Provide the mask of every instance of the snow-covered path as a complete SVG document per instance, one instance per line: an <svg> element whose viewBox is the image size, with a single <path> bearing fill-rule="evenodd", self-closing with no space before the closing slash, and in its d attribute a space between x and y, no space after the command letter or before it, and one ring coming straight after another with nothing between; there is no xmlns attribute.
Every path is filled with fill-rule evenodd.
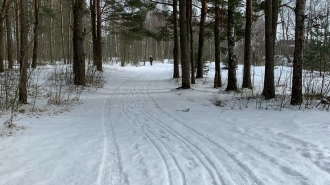
<svg viewBox="0 0 330 185"><path fill-rule="evenodd" d="M0 185L33 184L67 184L134 185L284 185L323 185L330 184L330 117L328 111L295 111L291 110L281 111L247 109L235 110L213 106L210 100L217 90L210 88L210 84L196 86L191 90L175 90L175 81L171 79L172 65L156 64L152 66L106 70L109 78L104 88L84 96L84 103L76 107L70 112L49 118L28 118L23 122L32 122L25 133L18 133L13 136L0 139Z"/></svg>

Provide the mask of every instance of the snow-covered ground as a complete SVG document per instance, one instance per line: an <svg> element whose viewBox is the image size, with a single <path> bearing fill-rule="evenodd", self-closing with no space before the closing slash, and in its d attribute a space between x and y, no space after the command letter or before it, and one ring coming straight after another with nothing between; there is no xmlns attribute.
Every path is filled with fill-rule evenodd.
<svg viewBox="0 0 330 185"><path fill-rule="evenodd" d="M330 113L323 109L300 109L288 106L280 111L276 107L277 103L270 103L274 108L268 108L258 99L239 100L240 93L227 93L220 89L212 89L214 69L211 65L207 79L197 79L197 84L188 90L179 90L180 81L172 79L172 64L155 63L152 67L147 62L146 66L121 68L116 65L106 65L104 71L106 82L104 87L94 91L84 91L80 97L80 103L60 113L41 112L37 114L19 113L14 119L15 125L26 128L16 131L13 135L0 137L0 185L7 185L166 185L303 185L330 185ZM255 85L262 84L262 68L256 68L254 77ZM224 102L222 106L214 106L214 99ZM242 77L240 68L238 68L238 79ZM227 71L223 71L224 82ZM5 121L5 115L0 119Z"/></svg>

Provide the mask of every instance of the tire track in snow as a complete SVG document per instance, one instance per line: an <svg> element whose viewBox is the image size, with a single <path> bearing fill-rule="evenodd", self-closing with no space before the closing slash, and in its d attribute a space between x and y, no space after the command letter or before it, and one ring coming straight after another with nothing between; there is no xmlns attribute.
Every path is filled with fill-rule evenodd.
<svg viewBox="0 0 330 185"><path fill-rule="evenodd" d="M240 184L245 183L263 185L264 183L256 176L252 170L236 157L229 151L224 147L220 145L205 135L199 132L195 129L187 125L180 120L174 117L161 108L154 98L150 95L149 88L149 83L146 90L147 94L155 105L157 111L160 112L160 115L165 115L163 119L170 119L173 123L177 123L182 126L182 128L186 129L188 133L189 133L193 136L197 142L201 143L201 141L205 141L202 143L208 143L207 148L216 153L212 153L218 160L221 165L226 167L226 170L229 170L230 173L226 173L231 175L235 175L235 179L229 181L233 182L240 181L236 184ZM163 123L166 127L170 128L170 127ZM227 178L233 178L232 176Z"/></svg>
<svg viewBox="0 0 330 185"><path fill-rule="evenodd" d="M180 174L179 175L181 179L183 185L185 185L185 181L184 176L176 160L171 153L165 146L163 142L158 138L140 121L135 118L135 119L130 115L129 108L130 105L134 107L139 104L139 101L141 101L141 98L136 97L134 94L133 90L135 84L133 84L130 89L131 94L131 98L126 100L122 105L121 108L122 112L124 113L126 117L130 119L131 123L133 123L141 132L152 144L158 153L158 154L162 160L162 162L164 166L166 179L167 179L167 184L172 185L174 180L172 176L178 176L174 174L171 174L177 171L170 170L169 171L170 167L174 166ZM132 104L132 102L138 100L135 104ZM168 159L173 162L170 163ZM137 83L136 79L134 83Z"/></svg>

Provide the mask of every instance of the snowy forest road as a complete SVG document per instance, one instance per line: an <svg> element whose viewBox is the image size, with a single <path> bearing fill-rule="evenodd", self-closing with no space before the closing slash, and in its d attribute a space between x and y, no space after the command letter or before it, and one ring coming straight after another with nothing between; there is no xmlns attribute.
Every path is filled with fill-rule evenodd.
<svg viewBox="0 0 330 185"><path fill-rule="evenodd" d="M14 123L25 126L26 130L21 130L12 135L0 138L0 185L56 185L61 184L94 185L284 185L330 185L330 116L327 110L305 110L285 109L284 111L255 108L253 102L244 108L233 94L212 88L213 76L203 79L197 79L197 84L192 85L192 89L176 89L180 84L180 80L172 79L172 64L155 63L153 66L121 67L114 65L106 66L103 73L106 80L104 87L96 90L86 91L82 94L78 103L61 112L45 112L33 114L18 114ZM221 107L215 106L212 101L215 96L232 101L232 106L225 105ZM214 72L214 68L210 67L210 74Z"/></svg>
<svg viewBox="0 0 330 185"><path fill-rule="evenodd" d="M180 96L185 90L172 90L164 87L169 83L168 79L171 68L159 68L146 71L136 72L133 77L123 80L111 93L104 110L106 135L107 139L105 167L103 173L102 184L153 185L203 185L256 184L260 185L267 184L315 184L330 182L329 169L322 164L327 164L328 158L322 158L323 162L318 165L313 161L306 160L306 155L311 155L310 146L318 146L304 141L264 127L258 130L247 121L248 126L236 124L238 118L230 116L218 120L216 116L199 119L185 117L191 109L174 110L174 107L187 106L196 106L181 104L181 100L187 99L194 104L199 103L194 100L194 94L187 93L188 97ZM223 125L222 129L216 128L217 134L212 127L212 122L218 126ZM312 173L308 173L310 169L316 170ZM245 123L243 118L240 123ZM296 151L301 152L298 156Z"/></svg>

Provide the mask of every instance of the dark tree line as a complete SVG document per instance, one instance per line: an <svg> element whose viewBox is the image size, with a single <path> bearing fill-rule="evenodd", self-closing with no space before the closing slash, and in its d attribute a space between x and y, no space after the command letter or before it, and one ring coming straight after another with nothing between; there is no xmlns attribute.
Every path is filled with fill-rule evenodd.
<svg viewBox="0 0 330 185"><path fill-rule="evenodd" d="M237 41L244 39L244 59L243 88L252 88L251 78L252 50L251 46L253 21L264 18L265 26L264 34L265 54L265 73L263 94L267 100L275 97L274 74L274 68L275 42L277 34L278 17L280 8L290 7L294 11L296 17L295 24L295 43L293 73L292 99L291 104L298 105L302 103L302 75L304 31L304 27L306 20L305 12L306 0L297 0L295 7L291 7L289 3L273 0L249 0L245 1L237 0L230 1L226 0L201 0L197 1L187 0L174 0L170 1L158 0L91 0L87 2L83 0L73 0L69 1L57 0L46 1L42 0L2 0L0 14L0 72L13 68L14 60L19 61L20 71L19 100L27 104L27 95L26 88L28 67L36 68L41 59L49 56L48 60L52 61L57 57L73 65L74 85L86 85L86 59L91 58L97 70L102 72L102 63L104 62L103 51L110 40L112 50L123 49L122 53L127 52L129 56L135 40L141 43L141 52L147 59L151 48L150 40L157 40L157 44L165 40L168 44L167 48L171 48L173 60L173 78L182 77L181 89L189 89L195 82L195 78L204 78L204 63L206 40L212 43L213 56L215 64L214 88L222 87L223 83L221 76L221 55L226 54L228 64L227 91L238 91L236 74L237 58L235 50ZM147 26L146 21L151 19L157 12L161 16L163 29L153 28L150 20ZM16 53L13 57L15 47L11 47L16 43ZM246 6L245 13L242 12L242 6ZM30 55L28 47L33 46ZM160 6L156 5L162 5L163 9L157 10ZM6 53L7 64L4 63ZM165 44L159 44L159 46L165 47ZM11 24L13 19L16 24ZM60 15L55 14L60 11ZM44 55L45 51L49 54ZM4 42L6 36L7 42Z"/></svg>
<svg viewBox="0 0 330 185"><path fill-rule="evenodd" d="M220 54L221 50L220 43L224 40L221 40L220 35L221 31L224 27L224 22L227 22L225 27L227 47L228 71L227 91L238 91L236 73L237 59L235 53L235 43L239 33L235 29L237 28L235 24L237 17L234 16L238 11L237 6L243 2L237 0L233 1L216 0L210 1L201 0L198 10L200 13L199 23L197 60L194 63L192 47L193 37L191 33L191 19L192 14L190 13L192 5L190 0L179 0L180 13L179 17L181 58L182 74L182 88L190 88L189 76L192 77L190 82L194 83L194 64L196 63L197 73L195 78L203 78L203 52L205 32L205 24L208 11L212 21L213 19L214 28L215 68L214 88L222 87L220 61ZM279 0L273 0L257 1L247 0L245 4L246 5L245 18L245 29L244 33L245 41L244 57L243 88L252 88L250 68L251 64L251 30L253 18L253 4L258 6L258 2L262 8L255 8L264 10L265 24L265 72L263 94L266 99L275 98L274 69L275 41L276 41L279 10L281 5ZM302 15L304 14L306 1L297 1L294 9L296 17L295 42L293 83L292 99L291 104L296 105L302 103L302 48L303 42L302 37L304 30L305 17ZM178 78L177 71L177 54L174 48L174 78ZM174 26L176 29L176 21L177 17L175 8L173 8ZM191 71L189 72L189 60L190 58ZM172 6L176 6L176 1L174 0ZM213 4L213 8L209 7ZM176 49L177 42L174 47Z"/></svg>

